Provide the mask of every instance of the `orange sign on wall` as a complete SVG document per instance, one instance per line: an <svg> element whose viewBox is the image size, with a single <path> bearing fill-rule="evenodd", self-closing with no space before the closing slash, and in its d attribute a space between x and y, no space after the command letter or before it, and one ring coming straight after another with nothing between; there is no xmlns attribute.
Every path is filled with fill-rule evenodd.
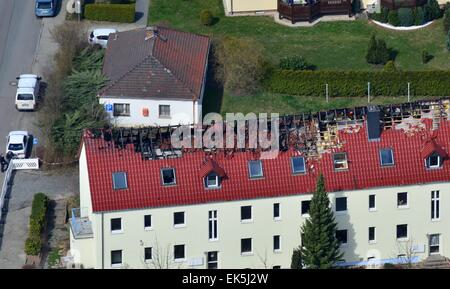
<svg viewBox="0 0 450 289"><path fill-rule="evenodd" d="M148 117L149 115L149 109L147 108L143 108L142 111L142 113L144 117Z"/></svg>

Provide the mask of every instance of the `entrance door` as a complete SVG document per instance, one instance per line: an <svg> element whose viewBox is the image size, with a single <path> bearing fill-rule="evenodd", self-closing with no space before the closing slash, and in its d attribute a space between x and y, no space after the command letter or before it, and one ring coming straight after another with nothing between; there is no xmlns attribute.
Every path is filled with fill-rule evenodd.
<svg viewBox="0 0 450 289"><path fill-rule="evenodd" d="M207 252L207 269L218 269L218 253L217 251Z"/></svg>
<svg viewBox="0 0 450 289"><path fill-rule="evenodd" d="M438 234L431 234L433 235L429 235L429 254L432 255L439 254L440 252L440 235Z"/></svg>

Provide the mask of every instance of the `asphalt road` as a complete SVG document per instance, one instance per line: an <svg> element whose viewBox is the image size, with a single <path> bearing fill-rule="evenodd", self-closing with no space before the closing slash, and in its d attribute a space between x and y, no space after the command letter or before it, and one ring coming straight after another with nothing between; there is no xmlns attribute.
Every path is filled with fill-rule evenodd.
<svg viewBox="0 0 450 289"><path fill-rule="evenodd" d="M32 72L33 62L42 27L42 20L34 16L34 1L28 0L1 0L0 6L0 152L4 154L6 143L6 135L13 130L28 130L32 135L35 119L36 112L18 112L15 108L15 92L16 88L9 83L15 81L17 76L22 73L28 73ZM0 175L0 186L3 181L3 175Z"/></svg>

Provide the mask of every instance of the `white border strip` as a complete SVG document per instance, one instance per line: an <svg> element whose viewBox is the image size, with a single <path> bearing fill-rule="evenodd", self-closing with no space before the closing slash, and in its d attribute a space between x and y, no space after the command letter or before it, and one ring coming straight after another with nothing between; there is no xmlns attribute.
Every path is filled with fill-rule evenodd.
<svg viewBox="0 0 450 289"><path fill-rule="evenodd" d="M434 20L422 25L418 26L400 27L402 26L393 26L389 24L383 23L380 22L375 20L370 20L377 25L388 29L402 31L408 31L415 30L419 29L424 28L434 23Z"/></svg>

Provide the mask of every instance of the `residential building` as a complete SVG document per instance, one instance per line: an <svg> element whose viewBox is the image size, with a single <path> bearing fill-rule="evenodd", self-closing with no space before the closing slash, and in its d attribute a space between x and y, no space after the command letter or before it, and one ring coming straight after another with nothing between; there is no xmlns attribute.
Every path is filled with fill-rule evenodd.
<svg viewBox="0 0 450 289"><path fill-rule="evenodd" d="M224 7L226 15L271 14L278 14L280 20L284 18L290 20L293 24L300 21L307 21L311 22L324 15L347 15L352 16L352 6L354 1L360 1L361 8L372 12L376 11L380 11L381 7L386 7L390 9L397 9L403 7L411 7L422 6L426 4L428 0L419 0L403 1L399 2L395 0L261 0L257 1L251 0L224 0ZM439 5L445 5L446 0L438 0Z"/></svg>
<svg viewBox="0 0 450 289"><path fill-rule="evenodd" d="M99 101L106 109L114 126L128 127L139 126L163 126L198 123L202 116L202 105L205 87L210 41L208 37L175 30L159 26L150 27L115 33L110 35L105 55L103 67L103 73L109 80L105 87L98 93Z"/></svg>
<svg viewBox="0 0 450 289"><path fill-rule="evenodd" d="M79 159L80 179L80 213L72 217L70 235L71 252L75 262L94 268L130 267L135 268L289 268L293 250L301 244L300 227L309 216L309 205L318 175L323 174L337 225L337 236L344 254L341 266L405 262L406 250L413 251L411 262L417 262L435 254L450 256L449 214L450 164L448 153L450 146L450 102L445 100L392 106L334 110L315 114L284 117L280 125L281 139L289 139L289 143L282 145L278 157L271 159L261 159L258 150L217 150L213 151L185 149L171 154L148 155L131 141L124 145L114 135L124 135L124 131L113 131L113 137L105 137L105 132L89 130L84 133ZM137 133L156 135L147 129Z"/></svg>

